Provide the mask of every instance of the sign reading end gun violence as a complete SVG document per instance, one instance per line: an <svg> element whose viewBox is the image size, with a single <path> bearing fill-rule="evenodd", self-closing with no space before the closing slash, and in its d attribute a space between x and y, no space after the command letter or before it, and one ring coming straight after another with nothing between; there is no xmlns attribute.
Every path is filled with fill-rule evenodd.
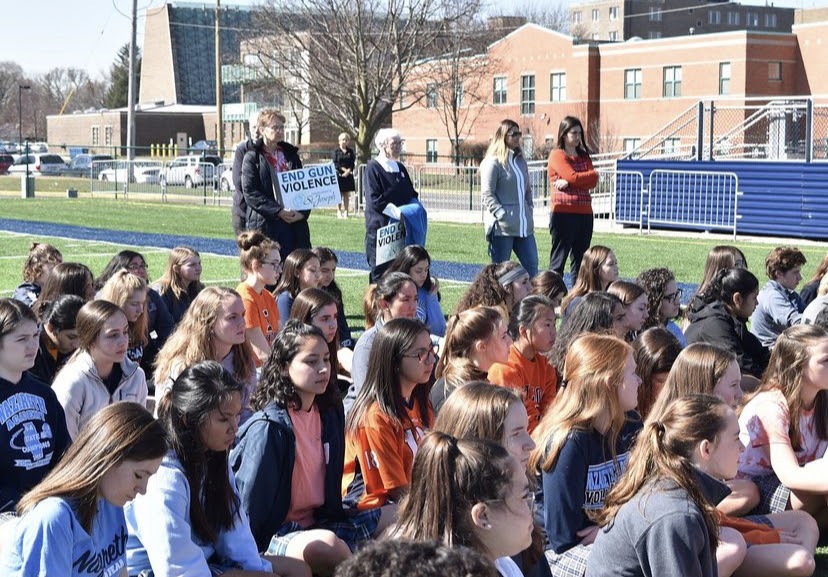
<svg viewBox="0 0 828 577"><path fill-rule="evenodd" d="M377 230L376 251L376 265L380 265L396 258L405 246L405 234L403 226L401 222L396 222L380 228Z"/></svg>
<svg viewBox="0 0 828 577"><path fill-rule="evenodd" d="M284 207L291 210L308 210L320 207L335 206L341 202L341 198L335 168L332 163L317 165L312 165L300 169L277 173L278 184Z"/></svg>

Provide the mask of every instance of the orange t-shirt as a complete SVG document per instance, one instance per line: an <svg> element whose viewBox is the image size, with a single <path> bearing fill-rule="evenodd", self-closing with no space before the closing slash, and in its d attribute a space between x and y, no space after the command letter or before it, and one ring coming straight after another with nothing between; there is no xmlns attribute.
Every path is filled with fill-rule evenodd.
<svg viewBox="0 0 828 577"><path fill-rule="evenodd" d="M534 359L530 361L521 354L513 344L510 348L507 364L494 363L488 371L488 379L491 384L517 389L522 395L529 419L528 431L532 432L555 399L557 392L557 371L551 366L543 355L536 354Z"/></svg>
<svg viewBox="0 0 828 577"><path fill-rule="evenodd" d="M310 411L289 409L289 414L294 430L296 447L291 484L291 498L286 520L295 522L305 529L314 525L314 510L324 504L325 460L322 438L322 428L320 414L315 402Z"/></svg>
<svg viewBox="0 0 828 577"><path fill-rule="evenodd" d="M245 310L245 325L247 329L259 327L270 346L277 335L280 317L275 299L269 291L263 289L261 293L257 293L254 289L245 283L241 283L235 288L242 298Z"/></svg>
<svg viewBox="0 0 828 577"><path fill-rule="evenodd" d="M410 485L413 462L419 444L425 434L424 420L415 402L412 408L406 408L408 419L399 425L381 411L378 404L374 403L369 408L363 421L354 432L346 432L346 447L342 486L343 498L347 501L356 501L357 510L367 510L383 506L387 503L390 491ZM427 407L429 424L434 419L430 403Z"/></svg>

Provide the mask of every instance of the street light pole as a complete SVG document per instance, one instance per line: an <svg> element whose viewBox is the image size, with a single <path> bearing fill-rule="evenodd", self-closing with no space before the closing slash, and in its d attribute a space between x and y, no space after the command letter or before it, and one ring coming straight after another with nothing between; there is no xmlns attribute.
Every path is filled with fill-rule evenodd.
<svg viewBox="0 0 828 577"><path fill-rule="evenodd" d="M29 85L22 85L18 84L18 89L19 87L18 96L19 129L19 135L18 146L22 145L23 141L22 130L22 90L28 90L32 87Z"/></svg>

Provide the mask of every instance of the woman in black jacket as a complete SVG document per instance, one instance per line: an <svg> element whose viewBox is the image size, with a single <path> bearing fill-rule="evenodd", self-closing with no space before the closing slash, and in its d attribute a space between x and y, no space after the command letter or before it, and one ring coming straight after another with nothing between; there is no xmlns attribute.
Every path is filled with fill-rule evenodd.
<svg viewBox="0 0 828 577"><path fill-rule="evenodd" d="M285 117L275 109L266 108L260 111L257 124L260 137L255 141L254 148L246 153L242 165L241 181L243 197L246 204L246 225L248 230L259 230L272 239L279 243L283 262L295 248L311 248L308 220L311 211L296 211L285 208L276 183L276 173L302 168L302 163L298 153L298 148L281 140L284 132Z"/></svg>
<svg viewBox="0 0 828 577"><path fill-rule="evenodd" d="M768 352L748 329L746 323L756 306L759 282L757 278L745 268L731 268L719 271L699 298L702 304L701 308L689 313L690 324L685 331L686 343L705 342L716 345L735 354L743 375L750 375L759 379L767 366L768 362Z"/></svg>

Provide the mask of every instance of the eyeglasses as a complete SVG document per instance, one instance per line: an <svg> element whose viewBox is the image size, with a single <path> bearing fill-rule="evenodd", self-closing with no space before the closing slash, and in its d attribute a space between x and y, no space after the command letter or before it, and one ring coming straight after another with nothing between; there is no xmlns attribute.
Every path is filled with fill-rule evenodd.
<svg viewBox="0 0 828 577"><path fill-rule="evenodd" d="M263 265L270 265L275 269L280 267L281 265L281 261L266 261L265 260L261 261L262 266Z"/></svg>
<svg viewBox="0 0 828 577"><path fill-rule="evenodd" d="M411 358L416 358L421 364L424 360L433 358L435 361L437 358L437 354L433 349L429 348L415 353L401 355L404 357Z"/></svg>
<svg viewBox="0 0 828 577"><path fill-rule="evenodd" d="M677 291L673 293L669 294L665 294L662 298L667 301L670 301L675 302L679 301L682 295L682 289L677 289Z"/></svg>
<svg viewBox="0 0 828 577"><path fill-rule="evenodd" d="M127 269L132 272L137 272L135 271L143 270L145 271L149 269L148 265L145 263L142 263L138 264L131 264L127 266Z"/></svg>
<svg viewBox="0 0 828 577"><path fill-rule="evenodd" d="M518 137L522 136L522 132L520 131L511 131L507 133L507 136L512 137Z"/></svg>
<svg viewBox="0 0 828 577"><path fill-rule="evenodd" d="M535 493L530 489L526 496L521 498L526 504L530 511L534 511L536 501L536 497ZM486 501L492 503L505 503L505 499L496 499L498 500Z"/></svg>

